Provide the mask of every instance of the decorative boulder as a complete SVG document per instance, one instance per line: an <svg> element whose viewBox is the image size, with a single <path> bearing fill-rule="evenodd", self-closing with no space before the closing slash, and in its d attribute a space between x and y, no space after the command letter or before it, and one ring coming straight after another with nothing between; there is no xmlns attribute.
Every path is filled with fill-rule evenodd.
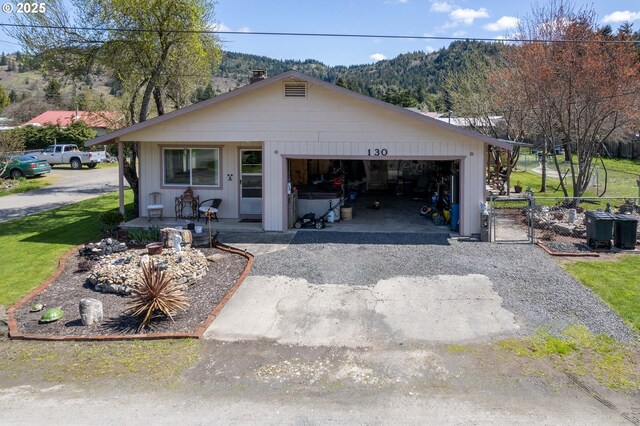
<svg viewBox="0 0 640 426"><path fill-rule="evenodd" d="M165 248L173 248L175 243L175 237L179 235L181 238L181 246L184 248L191 248L193 239L191 231L187 230L180 230L173 228L164 228L160 230L161 234L161 239Z"/></svg>
<svg viewBox="0 0 640 426"><path fill-rule="evenodd" d="M102 302L96 299L90 298L84 298L80 300L79 307L81 319L83 325L87 326L99 323L103 320L103 307Z"/></svg>

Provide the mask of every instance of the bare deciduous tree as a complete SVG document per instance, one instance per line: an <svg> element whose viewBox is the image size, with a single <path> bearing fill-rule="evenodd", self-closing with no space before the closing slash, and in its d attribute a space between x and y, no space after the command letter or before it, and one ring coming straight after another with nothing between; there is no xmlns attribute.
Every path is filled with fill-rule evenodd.
<svg viewBox="0 0 640 426"><path fill-rule="evenodd" d="M599 30L594 10L584 8L576 11L568 1L558 0L534 10L531 16L521 22L517 35L522 41L506 52L507 67L502 68L502 78L509 93L520 93L519 108L529 114L527 121L531 132L545 141L543 153L545 160L548 148L552 156L565 196L581 197L588 188L602 144L615 133L637 126L640 86L638 54L632 43L611 43L616 40L630 40L630 34L619 33L617 37ZM565 178L561 172L556 147L563 147L570 171ZM543 191L546 185L544 179L547 172L543 169Z"/></svg>

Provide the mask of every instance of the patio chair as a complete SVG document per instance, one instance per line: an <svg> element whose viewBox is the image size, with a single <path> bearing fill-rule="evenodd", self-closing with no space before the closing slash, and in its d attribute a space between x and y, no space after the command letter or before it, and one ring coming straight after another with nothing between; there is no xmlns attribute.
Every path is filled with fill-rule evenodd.
<svg viewBox="0 0 640 426"><path fill-rule="evenodd" d="M197 220L199 221L201 217L205 217L207 220L207 225L210 218L207 214L207 212L211 212L211 217L215 218L216 222L219 222L217 215L218 210L222 202L222 199L215 198L213 199L208 199L201 202L198 207L198 215Z"/></svg>
<svg viewBox="0 0 640 426"><path fill-rule="evenodd" d="M146 208L147 208L148 221L150 221L153 214L154 218L156 214L162 220L164 206L163 205L162 194L159 192L153 192L149 194L149 203Z"/></svg>

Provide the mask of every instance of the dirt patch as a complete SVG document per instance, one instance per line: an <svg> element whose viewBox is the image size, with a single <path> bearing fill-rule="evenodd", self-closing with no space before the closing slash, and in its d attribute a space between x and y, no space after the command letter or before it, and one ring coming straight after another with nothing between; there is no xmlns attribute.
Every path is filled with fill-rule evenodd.
<svg viewBox="0 0 640 426"><path fill-rule="evenodd" d="M130 297L95 291L88 280L90 272L81 271L77 264L85 259L73 254L68 259L60 274L46 289L13 312L19 333L34 335L57 336L122 335L135 334L138 324L137 320L123 313ZM209 269L205 276L186 288L186 294L190 305L187 309L178 313L172 319L164 319L153 322L153 329L145 333L194 333L223 299L245 270L247 259L242 255L215 249L199 249L207 256L215 255L215 261L209 263ZM91 326L82 326L78 303L83 298L93 298L101 301L103 305L104 321L99 324ZM43 312L30 312L31 305L42 302L47 307L60 307L64 312L64 318L52 323L42 324L38 323Z"/></svg>

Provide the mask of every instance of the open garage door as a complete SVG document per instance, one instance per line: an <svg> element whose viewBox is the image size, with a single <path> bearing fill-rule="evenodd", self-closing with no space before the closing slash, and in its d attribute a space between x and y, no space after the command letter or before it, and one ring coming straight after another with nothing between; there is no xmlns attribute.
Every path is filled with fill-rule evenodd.
<svg viewBox="0 0 640 426"><path fill-rule="evenodd" d="M460 216L459 199L459 172L460 164L458 160L444 160L404 159L400 160L378 159L306 159L288 159L289 197L289 226L292 227L296 220L309 213L336 221L326 225L335 231L402 232L457 232Z"/></svg>

